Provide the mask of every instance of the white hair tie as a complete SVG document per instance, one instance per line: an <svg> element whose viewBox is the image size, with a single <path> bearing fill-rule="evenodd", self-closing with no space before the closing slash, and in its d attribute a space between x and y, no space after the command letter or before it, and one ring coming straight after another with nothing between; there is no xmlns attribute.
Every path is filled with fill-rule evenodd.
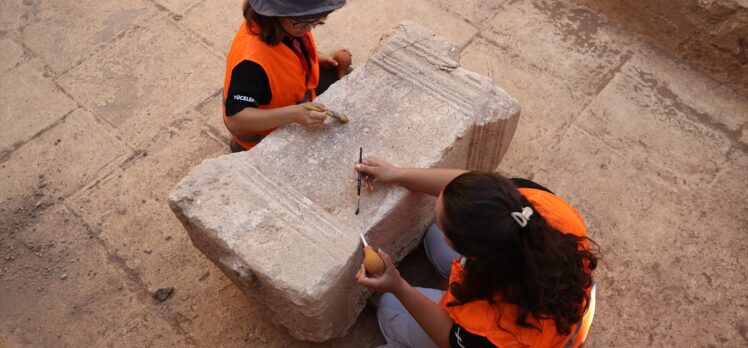
<svg viewBox="0 0 748 348"><path fill-rule="evenodd" d="M512 212L511 215L520 226L524 228L529 220L529 219L533 213L533 209L528 206L523 208L521 212Z"/></svg>

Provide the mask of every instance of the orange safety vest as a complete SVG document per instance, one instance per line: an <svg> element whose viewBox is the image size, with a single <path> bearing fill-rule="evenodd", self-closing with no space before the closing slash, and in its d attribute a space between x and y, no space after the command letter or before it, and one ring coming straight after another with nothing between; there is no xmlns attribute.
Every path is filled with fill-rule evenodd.
<svg viewBox="0 0 748 348"><path fill-rule="evenodd" d="M532 322L541 329L520 327L516 323L519 309L516 305L508 304L501 304L500 298L494 299L500 305L499 309L485 300L478 300L455 306L446 306L451 302L457 300L448 289L440 302L440 306L446 310L455 323L471 333L485 337L495 345L503 348L522 347L562 347L566 348L582 346L586 340L594 314L595 300L595 288L590 289L590 305L581 322L572 326L570 335L560 336L552 319L544 319ZM560 231L582 237L586 237L586 228L583 220L575 209L555 195L542 190L527 188L519 188L520 192L532 205L535 212L540 214L550 225ZM450 278L450 283L461 280L463 270L458 258L453 261ZM579 248L589 248L589 243L585 240ZM498 323L499 313L501 316L499 327Z"/></svg>
<svg viewBox="0 0 748 348"><path fill-rule="evenodd" d="M233 40L232 45L227 57L227 66L223 91L224 109L224 122L226 121L225 104L232 75L233 69L245 59L259 64L267 74L272 95L270 103L259 107L261 109L271 109L313 100L316 96L315 89L319 82L319 62L313 37L311 33L307 33L312 49L308 52L311 68L307 80L305 71L300 60L291 48L281 43L271 47L258 36L249 31L246 25L246 21L243 21ZM263 136L270 134L275 128L264 131L244 133L236 132L231 132L232 138L247 151L255 146ZM258 25L252 22L252 31L259 33L260 29Z"/></svg>

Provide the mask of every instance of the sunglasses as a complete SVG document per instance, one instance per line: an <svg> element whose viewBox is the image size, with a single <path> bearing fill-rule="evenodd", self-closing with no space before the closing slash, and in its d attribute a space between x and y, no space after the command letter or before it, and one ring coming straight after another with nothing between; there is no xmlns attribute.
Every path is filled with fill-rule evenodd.
<svg viewBox="0 0 748 348"><path fill-rule="evenodd" d="M295 29L302 29L306 27L308 25L312 27L315 27L319 25L324 24L324 22L327 18L325 15L324 17L308 20L299 20L291 18L288 18L292 25Z"/></svg>

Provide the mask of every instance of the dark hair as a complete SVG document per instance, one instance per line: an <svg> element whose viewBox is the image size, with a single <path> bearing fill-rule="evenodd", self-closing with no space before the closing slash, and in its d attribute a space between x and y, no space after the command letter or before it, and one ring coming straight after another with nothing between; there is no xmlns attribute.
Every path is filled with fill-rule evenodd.
<svg viewBox="0 0 748 348"><path fill-rule="evenodd" d="M462 281L450 283L450 290L457 300L447 304L451 306L463 304L475 300L486 300L498 308L503 303L516 305L519 309L516 324L523 327L540 328L527 320L553 319L559 334L568 336L571 326L581 320L589 304L588 288L592 285L591 271L597 267L597 257L589 250L580 250L579 244L587 239L563 233L551 227L535 209L526 226L522 228L510 214L531 205L510 180L494 173L468 172L457 177L445 187L442 198L443 212L441 221L444 232L459 253L467 258ZM498 293L499 303L494 300Z"/></svg>
<svg viewBox="0 0 748 348"><path fill-rule="evenodd" d="M264 42L271 46L275 46L281 42L284 36L284 31L278 21L277 17L264 16L254 11L250 5L248 0L245 0L243 4L243 15L246 22L247 30L253 34L259 35L263 42ZM251 24L253 22L257 23L260 29L259 33L252 31Z"/></svg>

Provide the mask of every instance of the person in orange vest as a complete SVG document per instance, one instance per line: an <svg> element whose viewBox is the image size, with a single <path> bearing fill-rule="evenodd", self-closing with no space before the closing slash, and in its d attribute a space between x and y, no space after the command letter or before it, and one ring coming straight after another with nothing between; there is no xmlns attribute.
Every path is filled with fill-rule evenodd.
<svg viewBox="0 0 748 348"><path fill-rule="evenodd" d="M245 0L243 4L244 20L238 29L227 57L227 65L223 91L224 109L224 122L231 135L231 151L237 152L251 149L276 128L289 123L296 123L309 128L319 128L326 119L326 113L306 109L301 103L310 102L339 77L334 69L339 63L331 56L318 55L315 42L311 32L312 28L323 23L329 14L345 5L346 0ZM324 105L314 104L319 109L324 110Z"/></svg>
<svg viewBox="0 0 748 348"><path fill-rule="evenodd" d="M382 249L378 251L385 264L385 271L380 275L367 274L363 264L356 276L359 283L373 290L386 292L378 302L377 315L380 328L390 347L579 347L585 344L594 313L595 295L592 273L597 264L596 251L591 250L584 222L576 210L544 187L526 179L507 179L497 174L451 169L423 169L395 167L377 158L369 158L353 167L362 177L364 186L372 190L374 182L401 185L414 191L436 196L436 222L426 233L423 242L426 253L438 272L450 280L446 291L413 287L401 277L389 256Z"/></svg>

